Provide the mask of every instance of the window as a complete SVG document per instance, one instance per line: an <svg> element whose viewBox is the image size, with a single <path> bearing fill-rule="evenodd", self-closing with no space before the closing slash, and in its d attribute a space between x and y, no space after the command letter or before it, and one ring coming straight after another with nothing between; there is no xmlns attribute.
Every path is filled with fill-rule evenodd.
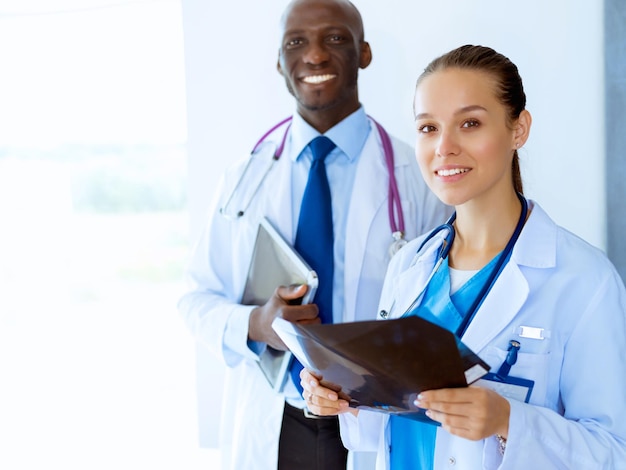
<svg viewBox="0 0 626 470"><path fill-rule="evenodd" d="M182 290L183 265L188 255L186 183L186 129L182 22L180 1L31 0L0 7L0 182L0 382L0 468L29 469L62 465L64 469L131 468L209 468L213 455L197 446L194 343L175 307Z"/></svg>

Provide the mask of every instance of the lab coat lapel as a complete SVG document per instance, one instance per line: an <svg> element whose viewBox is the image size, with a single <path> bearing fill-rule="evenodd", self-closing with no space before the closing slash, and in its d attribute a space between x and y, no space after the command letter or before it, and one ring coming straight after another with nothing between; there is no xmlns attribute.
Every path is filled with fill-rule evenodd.
<svg viewBox="0 0 626 470"><path fill-rule="evenodd" d="M389 318L400 318L409 308L418 296L422 294L425 289L433 270L443 237L437 235L417 254L412 265L398 276L396 284L394 288L393 298L395 302L401 301L394 305Z"/></svg>
<svg viewBox="0 0 626 470"><path fill-rule="evenodd" d="M499 334L503 331L516 315L528 297L529 291L528 283L516 263L511 260L506 265L482 304L462 339L469 348L476 352L481 350Z"/></svg>
<svg viewBox="0 0 626 470"><path fill-rule="evenodd" d="M356 171L348 215L345 254L345 288L344 292L345 300L345 310L353 316L356 309L356 298L359 286L359 282L350 282L351 279L359 279L362 270L364 258L373 219L387 198L388 193L386 184L381 184L381 178L387 179L387 171L383 160L382 149L377 131L373 127L361 153ZM347 318L346 321L351 321L355 318Z"/></svg>
<svg viewBox="0 0 626 470"><path fill-rule="evenodd" d="M293 244L295 237L293 218L293 203L291 195L292 180L291 163L288 157L290 154L287 147L282 157L278 160L275 170L275 174L273 178L268 178L267 183L271 186L266 189L268 199L266 203L268 210L267 215L276 228L283 237Z"/></svg>
<svg viewBox="0 0 626 470"><path fill-rule="evenodd" d="M557 227L540 207L529 201L529 206L532 210L518 241L515 246L511 258L501 273L476 315L463 338L463 342L475 352L479 352L509 325L529 296L529 287L528 283L519 266L525 266L537 269L548 269L554 267L556 262Z"/></svg>

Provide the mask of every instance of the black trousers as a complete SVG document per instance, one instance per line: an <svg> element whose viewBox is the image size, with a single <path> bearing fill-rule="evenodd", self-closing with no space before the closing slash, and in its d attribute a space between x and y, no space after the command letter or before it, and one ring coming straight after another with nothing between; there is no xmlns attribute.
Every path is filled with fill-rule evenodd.
<svg viewBox="0 0 626 470"><path fill-rule="evenodd" d="M285 403L285 408L279 442L278 465L278 470L345 470L348 452L343 445L340 437L338 417L323 417L318 419L307 417L302 410Z"/></svg>

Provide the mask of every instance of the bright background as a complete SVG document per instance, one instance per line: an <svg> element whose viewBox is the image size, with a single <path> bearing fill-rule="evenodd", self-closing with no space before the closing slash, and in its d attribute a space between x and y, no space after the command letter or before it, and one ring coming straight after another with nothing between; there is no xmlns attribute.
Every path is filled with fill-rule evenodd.
<svg viewBox="0 0 626 470"><path fill-rule="evenodd" d="M173 469L217 468L218 452L197 445L214 445L219 411L221 367L201 350L197 351L175 307L184 287L182 275L190 244L197 238L220 172L233 160L247 154L258 137L273 124L293 111L293 102L276 70L278 20L287 0L225 2L216 0L0 0L0 437L0 468L10 470L47 468L82 469L138 468ZM527 195L538 200L558 222L603 249L606 236L604 164L603 2L576 0L530 0L515 4L498 0L384 1L354 0L362 15L375 60L360 76L360 96L368 112L399 138L413 141L411 106L414 82L421 69L437 55L466 42L489 45L509 56L520 67L534 120L532 135L521 156Z"/></svg>
<svg viewBox="0 0 626 470"><path fill-rule="evenodd" d="M198 448L194 344L175 308L183 289L182 274L188 251L186 120L182 19L180 1L22 0L0 2L0 277L0 466L3 470L64 469L204 469L217 467L217 452Z"/></svg>

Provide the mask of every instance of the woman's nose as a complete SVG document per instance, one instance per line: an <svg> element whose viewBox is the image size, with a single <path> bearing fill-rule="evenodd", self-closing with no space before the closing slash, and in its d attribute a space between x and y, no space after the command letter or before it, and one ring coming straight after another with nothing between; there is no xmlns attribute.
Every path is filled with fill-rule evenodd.
<svg viewBox="0 0 626 470"><path fill-rule="evenodd" d="M452 131L443 131L440 135L437 145L436 151L438 156L445 157L458 154L460 148L458 140L458 136Z"/></svg>

